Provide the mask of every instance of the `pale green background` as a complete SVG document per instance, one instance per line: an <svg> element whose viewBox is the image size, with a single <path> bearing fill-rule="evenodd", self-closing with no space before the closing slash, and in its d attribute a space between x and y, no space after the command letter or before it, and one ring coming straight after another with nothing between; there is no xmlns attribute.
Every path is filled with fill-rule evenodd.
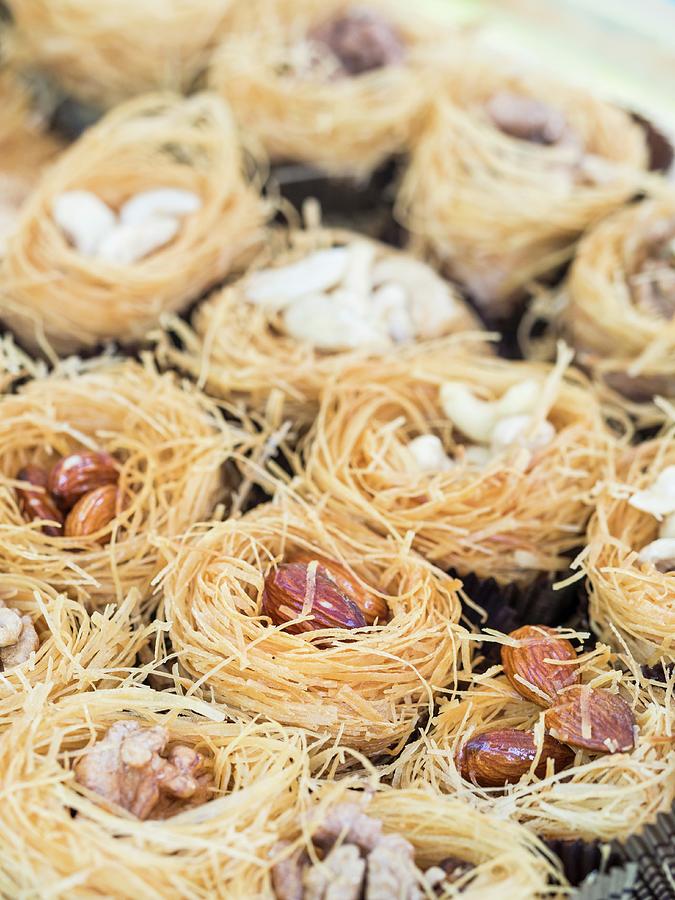
<svg viewBox="0 0 675 900"><path fill-rule="evenodd" d="M474 24L478 27L480 38L486 45L515 54L577 82L593 88L607 97L629 105L635 110L651 115L671 130L675 130L675 6L672 0L423 0L432 15L446 20ZM403 0L406 5L421 0Z"/></svg>

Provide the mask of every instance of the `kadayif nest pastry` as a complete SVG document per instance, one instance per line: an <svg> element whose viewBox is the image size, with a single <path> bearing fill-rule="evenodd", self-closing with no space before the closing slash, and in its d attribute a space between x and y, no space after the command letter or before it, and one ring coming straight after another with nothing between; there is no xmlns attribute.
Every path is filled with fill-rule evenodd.
<svg viewBox="0 0 675 900"><path fill-rule="evenodd" d="M217 502L228 497L233 475L223 472L224 463L260 439L225 421L221 411L197 390L178 383L173 374L158 374L151 361L103 359L85 365L77 363L26 383L16 394L0 397L0 522L0 555L5 569L45 579L50 585L92 605L103 605L137 587L144 599L160 566L155 537L179 535L192 524L210 515Z"/></svg>
<svg viewBox="0 0 675 900"><path fill-rule="evenodd" d="M108 341L133 342L143 339L164 313L181 310L238 265L243 265L260 238L267 208L245 176L242 151L232 118L225 104L213 95L200 94L184 99L171 94L147 95L117 107L75 142L37 184L9 240L2 266L0 313L25 345L53 356L96 346Z"/></svg>
<svg viewBox="0 0 675 900"><path fill-rule="evenodd" d="M475 675L467 690L443 705L425 735L407 747L390 772L396 784L430 783L439 792L455 794L500 818L513 818L549 839L596 841L624 840L671 806L675 798L675 711L671 702L675 676L647 677L627 652L615 656L605 644L582 652L575 646L578 636L571 630L523 626L509 635L489 634L486 639L500 641L502 668Z"/></svg>
<svg viewBox="0 0 675 900"><path fill-rule="evenodd" d="M604 102L583 90L518 68L506 60L488 58L476 50L456 53L446 69L444 85L413 147L399 198L400 212L419 245L439 261L455 279L463 283L484 311L494 319L506 318L522 298L524 287L535 277L549 275L572 255L575 242L585 229L629 200L644 182L648 156L645 134L625 111Z"/></svg>
<svg viewBox="0 0 675 900"><path fill-rule="evenodd" d="M256 138L273 161L292 160L310 164L328 172L365 176L390 156L404 150L422 113L433 79L433 54L450 45L451 36L441 27L422 22L418 9L414 14L397 5L377 0L360 4L347 0L264 0L253 5L241 4L230 30L210 65L209 86L227 99L243 129Z"/></svg>
<svg viewBox="0 0 675 900"><path fill-rule="evenodd" d="M476 332L477 348L482 326L454 287L425 264L409 255L350 231L312 228L274 234L271 246L262 253L247 276L215 294L196 309L190 330L181 320L174 319L171 330L181 339L181 350L168 333L159 347L161 358L191 373L213 396L242 398L249 406L273 418L292 415L293 421L311 419L315 415L320 393L331 376L353 360L399 356L418 343L435 349L445 336L461 332Z"/></svg>
<svg viewBox="0 0 675 900"><path fill-rule="evenodd" d="M493 359L473 352L458 339L441 353L421 353L401 361L357 366L340 376L324 391L320 412L295 464L300 489L331 507L361 518L380 532L412 537L414 547L424 556L441 565L503 582L528 582L540 572L551 573L566 566L566 554L581 542L591 510L589 493L602 472L610 439L598 401L581 375L568 367L570 356L563 350L556 366Z"/></svg>
<svg viewBox="0 0 675 900"><path fill-rule="evenodd" d="M469 665L466 631L460 625L459 582L429 565L405 544L375 535L350 518L322 512L283 495L273 504L263 504L237 519L198 526L179 544L167 544L160 617L168 625L169 650L178 655L180 690L194 690L195 681L203 695L227 706L230 714L244 721L262 716L308 731L371 755L398 750L433 703L433 691L456 683L459 671Z"/></svg>

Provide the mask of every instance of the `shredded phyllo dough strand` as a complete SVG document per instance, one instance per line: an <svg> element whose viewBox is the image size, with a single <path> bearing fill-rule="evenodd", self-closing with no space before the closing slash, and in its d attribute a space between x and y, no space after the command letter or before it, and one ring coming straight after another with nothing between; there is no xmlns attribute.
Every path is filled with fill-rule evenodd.
<svg viewBox="0 0 675 900"><path fill-rule="evenodd" d="M143 339L164 312L177 312L237 266L243 266L258 245L266 207L244 176L241 146L229 110L218 98L204 93L185 99L167 93L137 98L113 110L72 145L46 173L23 208L17 228L10 237L2 271L1 313L25 344L33 348L65 354L112 339L128 341ZM130 264L115 264L86 255L71 245L54 218L54 202L72 191L89 191L115 210L139 192L166 187L186 190L198 197L201 206L184 219L171 243Z"/></svg>
<svg viewBox="0 0 675 900"><path fill-rule="evenodd" d="M514 295L536 276L551 271L571 257L575 240L585 228L625 202L646 179L647 154L644 134L625 112L596 99L587 92L525 72L517 72L508 61L480 58L475 50L456 52L446 65L445 84L414 147L399 197L400 213L420 245L447 266L458 280L465 282L479 302L494 313L507 311ZM585 180L577 170L579 149L563 145L543 146L540 142L517 139L500 131L489 115L490 100L501 95L544 101L555 112L560 111L580 140L589 171Z"/></svg>
<svg viewBox="0 0 675 900"><path fill-rule="evenodd" d="M324 393L319 414L301 455L294 460L299 488L328 506L352 515L356 514L378 530L403 537L411 533L415 548L434 562L505 581L527 579L537 572L557 570L565 565L564 552L578 545L591 511L590 492L602 471L610 439L600 408L582 375L568 367L570 354L562 348L556 367L492 359L473 353L458 336L444 353L419 352L407 361L355 365L333 381ZM555 430L548 444L540 448L515 447L478 465L469 465L471 448L466 448L441 406L438 393L448 380L461 383L478 398L491 399L532 380L540 382L529 428L532 433L548 420ZM416 435L432 434L442 442L443 453L455 456L436 471L424 472L409 467L411 442Z"/></svg>
<svg viewBox="0 0 675 900"><path fill-rule="evenodd" d="M0 503L3 525L0 529L0 554L5 570L31 574L91 605L103 606L137 586L143 599L161 565L154 541L159 536L177 536L208 515L235 484L234 470L224 476L223 463L241 459L247 449L264 440L264 434L254 435L252 428L227 423L218 408L200 393L169 374L158 374L151 361L105 359L82 364L72 360L51 375L27 382L17 393L0 398ZM30 463L50 467L61 457L85 449L109 452L120 466L119 484L126 501L109 526L105 544L93 539L45 535L39 522L25 520L17 495L17 473Z"/></svg>
<svg viewBox="0 0 675 900"><path fill-rule="evenodd" d="M167 562L161 585L164 601L161 612L166 620L172 648L180 662L178 675L168 675L168 682L212 697L242 719L259 715L316 732L370 754L401 747L423 712L433 704L433 690L455 685L460 664L467 664L462 651L466 635L459 623L458 582L437 571L404 546L375 536L350 519L320 514L294 499L281 496L276 503L261 506L234 521L197 526L182 543L166 543L164 552ZM290 559L297 553L313 554L346 566L356 580L386 600L391 617L388 622L351 632L325 631L330 637L316 642L270 623L259 607L265 579L274 566ZM312 588L300 586L300 602Z"/></svg>
<svg viewBox="0 0 675 900"><path fill-rule="evenodd" d="M498 790L481 787L461 778L456 759L461 747L473 736L495 729L515 729L532 732L540 749L544 734L541 708L522 698L496 669L475 676L469 688L441 708L426 735L404 749L402 755L384 771L396 786L409 786L424 783L440 793L451 793L500 818L511 818L526 824L542 837L587 840L623 840L654 819L659 811L670 809L675 797L675 673L662 672L662 678L645 676L616 634L615 641L622 651L616 656L603 644L578 657L583 687L581 694L582 729L591 723L584 721L585 696L591 688L616 691L632 708L636 723L634 748L627 752L601 755L578 749L572 765L538 778L534 773L536 760L527 776ZM492 636L504 644L508 638Z"/></svg>
<svg viewBox="0 0 675 900"><path fill-rule="evenodd" d="M308 762L303 735L279 725L227 725L223 712L196 699L152 690L134 683L142 673L138 671L113 690L101 690L63 699L56 704L48 704L46 684L27 694L25 709L2 740L0 791L0 889L5 896L44 891L45 883L60 887L55 892L83 898L95 894L128 898L141 896L204 897L221 895L226 884L228 896L240 897L269 895L269 854L281 831L291 831L297 820L297 797L307 778ZM169 747L178 744L200 753L207 787L206 800L167 817L144 822L83 786L75 776L78 762L120 720L148 728L160 726L168 732Z"/></svg>
<svg viewBox="0 0 675 900"><path fill-rule="evenodd" d="M587 576L590 590L590 609L594 629L609 643L615 644L617 632L625 640L632 654L643 664L655 665L662 657L671 662L675 659L675 603L673 599L673 571L664 572L651 562L641 562L637 555L648 544L658 538L660 522L656 517L631 505L630 497L639 490L649 489L664 469L675 464L675 446L672 430L668 430L660 437L629 450L613 459L613 474L604 485L597 499L597 506L589 525L587 548L579 555L578 564Z"/></svg>
<svg viewBox="0 0 675 900"><path fill-rule="evenodd" d="M388 19L402 37L405 50L402 61L357 75L336 78L322 70L320 58L314 70L307 41L310 31L350 9L345 0L269 0L252 7L240 3L228 34L210 64L209 87L227 98L243 128L256 138L271 158L301 160L331 172L360 176L368 174L389 156L402 150L423 113L426 97L434 78L431 68L435 48L442 42L438 25L424 22L419 9L408 15L403 7L375 0L360 5Z"/></svg>

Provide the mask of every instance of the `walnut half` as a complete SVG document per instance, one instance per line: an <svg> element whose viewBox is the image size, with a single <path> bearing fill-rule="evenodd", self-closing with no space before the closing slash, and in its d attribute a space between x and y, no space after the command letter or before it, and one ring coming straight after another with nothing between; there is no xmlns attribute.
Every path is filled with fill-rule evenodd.
<svg viewBox="0 0 675 900"><path fill-rule="evenodd" d="M30 616L20 614L17 610L7 607L4 601L0 600L0 670L6 671L28 660L31 654L39 648L39 639Z"/></svg>
<svg viewBox="0 0 675 900"><path fill-rule="evenodd" d="M111 726L103 737L76 762L74 769L75 777L78 782L110 803L122 807L140 819L160 819L172 816L189 806L199 805L207 800L211 781L210 774L203 772L203 757L191 747L176 743L167 750L170 735L162 726L144 727L133 721L118 721Z"/></svg>
<svg viewBox="0 0 675 900"><path fill-rule="evenodd" d="M277 900L419 900L430 893L443 893L445 885L462 877L474 867L470 864L450 857L423 873L415 864L413 846L399 834L382 834L382 822L368 816L354 803L343 803L332 808L314 834L312 840L321 862L312 866L309 853L302 850L279 861L272 869L272 883ZM279 853L291 845L282 842L274 850Z"/></svg>

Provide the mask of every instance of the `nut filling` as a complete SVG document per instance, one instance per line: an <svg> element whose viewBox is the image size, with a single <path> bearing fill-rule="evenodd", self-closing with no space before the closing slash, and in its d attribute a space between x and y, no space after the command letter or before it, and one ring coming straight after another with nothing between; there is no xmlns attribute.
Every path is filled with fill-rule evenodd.
<svg viewBox="0 0 675 900"><path fill-rule="evenodd" d="M546 732L538 742L533 732L511 728L493 729L474 735L464 742L457 755L457 766L463 777L481 787L496 788L515 783L533 770L534 778L545 778L549 773L549 764L557 773L574 763L575 748L597 754L628 752L634 748L636 723L632 709L619 694L581 684L576 651L569 641L558 636L554 629L543 626L524 626L508 635L516 642L502 645L502 663L505 675L513 687L524 699L546 708L543 719Z"/></svg>
<svg viewBox="0 0 675 900"><path fill-rule="evenodd" d="M675 220L663 220L658 222L647 237L635 269L629 280L633 302L638 309L646 314L669 320L675 315Z"/></svg>
<svg viewBox="0 0 675 900"><path fill-rule="evenodd" d="M63 536L67 537L86 538L107 527L119 511L121 498L118 486L119 474L118 464L109 454L85 451L59 459L50 471L35 465L29 465L20 470L16 478L30 486L16 488L21 510L26 521L40 520L46 522L42 527L43 533L51 537Z"/></svg>
<svg viewBox="0 0 675 900"><path fill-rule="evenodd" d="M0 600L0 671L6 671L26 662L39 646L38 636L30 616L22 615L16 610L8 607L4 601Z"/></svg>
<svg viewBox="0 0 675 900"><path fill-rule="evenodd" d="M418 900L433 893L441 894L450 884L464 879L473 868L471 864L453 857L447 857L424 872L415 865L413 846L399 834L383 834L381 821L368 816L355 804L343 803L330 810L322 825L315 832L312 839L314 850L320 861L315 863L307 851L299 851L275 865L272 871L272 881L277 900L329 900L334 897L343 900L382 900L393 897L403 900ZM290 844L281 842L275 849L279 853Z"/></svg>
<svg viewBox="0 0 675 900"><path fill-rule="evenodd" d="M104 736L76 762L74 769L75 778L80 784L97 794L108 803L123 808L139 819L166 819L188 808L208 801L212 782L210 774L204 771L203 757L188 745L169 743L169 732L161 726L145 727L134 721L118 721L110 727Z"/></svg>
<svg viewBox="0 0 675 900"><path fill-rule="evenodd" d="M262 613L270 618L275 625L286 625L285 630L291 634L299 634L324 629L338 629L351 630L377 624L384 624L388 619L388 609L384 600L362 588L358 580L342 566L335 562L304 553L296 555L296 561L279 565L268 574L265 580L262 601ZM303 617L308 617L301 621L294 621Z"/></svg>

